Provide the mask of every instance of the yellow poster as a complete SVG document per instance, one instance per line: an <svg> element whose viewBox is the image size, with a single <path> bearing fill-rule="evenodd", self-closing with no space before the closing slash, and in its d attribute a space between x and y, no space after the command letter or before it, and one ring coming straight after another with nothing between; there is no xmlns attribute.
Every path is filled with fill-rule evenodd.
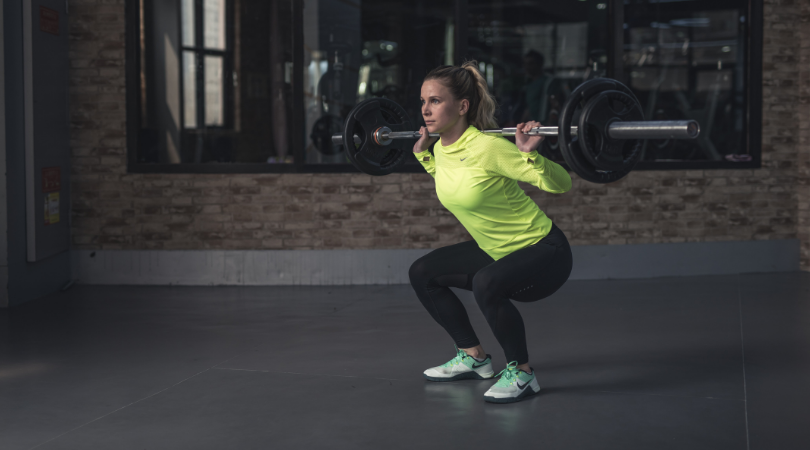
<svg viewBox="0 0 810 450"><path fill-rule="evenodd" d="M44 224L47 225L58 223L60 220L60 197L59 192L53 192L45 195Z"/></svg>

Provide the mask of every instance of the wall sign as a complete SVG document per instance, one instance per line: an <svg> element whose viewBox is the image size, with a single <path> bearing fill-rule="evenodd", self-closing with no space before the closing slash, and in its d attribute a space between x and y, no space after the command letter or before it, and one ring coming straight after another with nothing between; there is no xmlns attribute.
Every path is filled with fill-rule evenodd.
<svg viewBox="0 0 810 450"><path fill-rule="evenodd" d="M42 192L44 193L57 192L61 190L61 167L48 167L42 169Z"/></svg>
<svg viewBox="0 0 810 450"><path fill-rule="evenodd" d="M44 200L44 225L57 224L60 220L60 196L59 192L61 188L61 171L60 167L50 167L42 169L42 192L45 193Z"/></svg>
<svg viewBox="0 0 810 450"><path fill-rule="evenodd" d="M53 193L49 193L45 195L44 206L44 225L49 225L58 223L60 220L60 195L58 191Z"/></svg>

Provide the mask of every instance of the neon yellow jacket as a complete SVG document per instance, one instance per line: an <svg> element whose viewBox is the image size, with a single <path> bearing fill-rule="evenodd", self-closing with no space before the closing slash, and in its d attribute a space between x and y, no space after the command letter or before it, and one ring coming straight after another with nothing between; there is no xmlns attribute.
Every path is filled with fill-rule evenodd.
<svg viewBox="0 0 810 450"><path fill-rule="evenodd" d="M504 138L482 133L471 125L456 142L448 146L441 146L441 139L435 144L433 157L429 151L414 154L424 167L435 179L438 197L441 202L461 223L475 240L481 249L497 260L515 251L537 242L549 233L552 223L542 210L530 199L518 185L517 181L529 183L550 193L564 193L571 189L571 177L561 166L545 158L534 151L527 153L520 152L514 144Z"/></svg>

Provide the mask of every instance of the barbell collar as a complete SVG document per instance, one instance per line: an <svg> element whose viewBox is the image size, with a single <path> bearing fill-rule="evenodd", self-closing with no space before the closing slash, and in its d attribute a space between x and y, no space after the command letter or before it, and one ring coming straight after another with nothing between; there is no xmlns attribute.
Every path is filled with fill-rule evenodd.
<svg viewBox="0 0 810 450"><path fill-rule="evenodd" d="M681 121L657 121L613 122L608 127L608 135L614 139L696 139L700 132L700 127L697 121L691 120ZM408 131L396 132L379 129L375 131L375 137L379 144L384 145L394 139L419 139L422 135L417 131ZM534 128L526 135L535 136L558 136L560 130L555 126L543 126ZM516 128L508 128L484 130L481 132L488 134L506 136L515 136ZM332 138L333 145L342 145L342 134L334 134ZM571 126L571 136L577 135L577 126ZM354 142L357 146L362 142L358 136L354 134ZM430 137L439 137L439 133L430 133Z"/></svg>
<svg viewBox="0 0 810 450"><path fill-rule="evenodd" d="M393 138L389 135L392 133L391 129L387 127L381 127L376 129L372 136L374 140L378 145L385 146L390 144Z"/></svg>

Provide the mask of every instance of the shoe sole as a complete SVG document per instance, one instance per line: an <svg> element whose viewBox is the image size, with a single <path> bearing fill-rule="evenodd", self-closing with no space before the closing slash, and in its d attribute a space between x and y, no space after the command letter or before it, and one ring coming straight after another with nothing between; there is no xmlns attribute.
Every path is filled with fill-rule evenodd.
<svg viewBox="0 0 810 450"><path fill-rule="evenodd" d="M447 382L465 380L484 380L493 378L494 374L489 377L484 377L476 372L472 371L464 373L451 377L434 377L423 374L424 378L430 381L439 382Z"/></svg>
<svg viewBox="0 0 810 450"><path fill-rule="evenodd" d="M519 402L523 400L533 396L541 392L527 389L519 395L515 397L500 397L502 398L484 396L484 400L489 403L503 404Z"/></svg>

